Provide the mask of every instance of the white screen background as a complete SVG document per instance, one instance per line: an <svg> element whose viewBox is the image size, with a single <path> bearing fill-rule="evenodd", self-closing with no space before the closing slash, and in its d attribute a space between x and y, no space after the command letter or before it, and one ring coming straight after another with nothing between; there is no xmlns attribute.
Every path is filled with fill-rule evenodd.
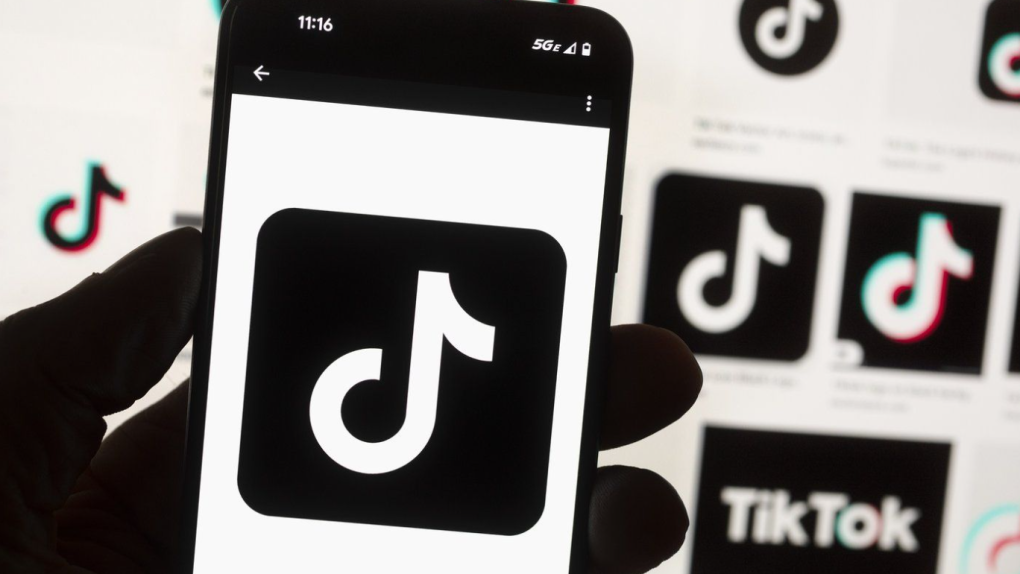
<svg viewBox="0 0 1020 574"><path fill-rule="evenodd" d="M419 572L476 573L565 572L568 568L609 134L607 129L236 95L232 100L212 345L196 550L196 572L250 571L356 572ZM287 207L534 229L546 232L560 243L567 257L566 290L545 511L534 528L516 537L434 531L271 517L254 512L242 501L236 484L257 233L264 221Z"/></svg>

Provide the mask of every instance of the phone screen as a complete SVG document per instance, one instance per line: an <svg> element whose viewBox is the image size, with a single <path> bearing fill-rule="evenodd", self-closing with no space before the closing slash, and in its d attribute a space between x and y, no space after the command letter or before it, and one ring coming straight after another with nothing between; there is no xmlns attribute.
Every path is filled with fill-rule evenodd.
<svg viewBox="0 0 1020 574"><path fill-rule="evenodd" d="M222 170L212 317L193 571L405 572L442 567L444 572L567 572L571 563L593 331L609 325L594 325L611 145L613 100L596 92L567 95L400 81L230 62L223 113Z"/></svg>

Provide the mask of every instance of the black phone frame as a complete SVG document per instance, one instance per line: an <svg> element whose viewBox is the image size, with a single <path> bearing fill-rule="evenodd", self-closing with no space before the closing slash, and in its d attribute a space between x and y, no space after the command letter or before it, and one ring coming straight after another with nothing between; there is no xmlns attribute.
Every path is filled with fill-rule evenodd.
<svg viewBox="0 0 1020 574"><path fill-rule="evenodd" d="M218 43L203 233L203 276L196 323L188 413L179 572L193 572L211 346L231 94L237 68L261 66L347 76L583 98L583 93L611 102L610 133L582 433L569 574L586 574L588 566L587 526L592 485L595 478L608 358L613 291L620 247L622 193L633 69L633 50L626 32L615 19L594 8L512 0L373 0L367 3L350 0L230 0L222 12ZM583 38L594 46L591 56L571 56L531 49L536 38ZM296 24L299 15L332 17L334 32L300 30Z"/></svg>

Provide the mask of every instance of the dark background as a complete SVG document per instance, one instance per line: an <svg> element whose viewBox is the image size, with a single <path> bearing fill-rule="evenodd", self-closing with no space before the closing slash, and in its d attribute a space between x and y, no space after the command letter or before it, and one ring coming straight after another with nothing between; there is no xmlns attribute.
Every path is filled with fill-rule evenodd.
<svg viewBox="0 0 1020 574"><path fill-rule="evenodd" d="M1011 344L1009 371L1013 373L1020 373L1020 296L1019 294L1016 308L1014 314L1013 332Z"/></svg>
<svg viewBox="0 0 1020 574"><path fill-rule="evenodd" d="M670 174L662 180L657 189L643 321L677 332L694 352L715 355L791 361L802 358L809 345L824 205L820 194L814 189ZM709 282L705 289L706 300L717 306L730 299L741 208L749 204L765 207L770 227L791 241L791 256L787 266L781 268L761 260L756 305L746 321L731 332L716 334L705 333L688 322L680 310L677 298L678 278L691 260L708 251L723 249L727 254L727 271L724 277Z"/></svg>
<svg viewBox="0 0 1020 574"><path fill-rule="evenodd" d="M993 266L995 259L1000 209L995 207L901 198L854 193L838 334L840 339L857 341L863 348L863 366L979 374L982 367ZM972 252L974 259L974 274L968 281L950 276L947 289L947 305L940 324L928 338L912 343L893 342L876 329L866 317L861 304L861 291L864 278L871 267L882 257L900 251L916 256L920 216L926 211L945 214L952 226L954 240L959 246Z"/></svg>
<svg viewBox="0 0 1020 574"><path fill-rule="evenodd" d="M936 572L951 446L943 444L765 432L707 427L705 431L694 540L692 574L932 574ZM779 545L756 545L751 539L739 544L730 543L726 535L730 509L720 501L723 487L741 487L790 491L792 501L804 501L811 492L847 493L852 503L868 503L878 507L885 496L901 497L904 508L918 508L922 516L911 526L919 545L917 553L878 550L878 546L860 550L846 549L836 540L830 548L814 547L814 512L809 512L802 523L811 540L807 546Z"/></svg>

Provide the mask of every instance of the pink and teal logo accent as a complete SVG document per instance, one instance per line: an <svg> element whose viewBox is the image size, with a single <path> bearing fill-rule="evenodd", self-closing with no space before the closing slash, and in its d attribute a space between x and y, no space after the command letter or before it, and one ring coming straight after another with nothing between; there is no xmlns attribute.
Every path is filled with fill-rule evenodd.
<svg viewBox="0 0 1020 574"><path fill-rule="evenodd" d="M42 232L47 241L57 249L67 252L79 252L85 250L95 242L100 232L102 199L107 197L122 203L126 196L124 190L111 183L106 175L104 166L98 162L88 162L86 167L85 196L81 203L72 195L63 193L51 199L45 203L42 210L41 223ZM75 211L79 211L80 225L76 232L66 235L58 230L59 222L67 215Z"/></svg>
<svg viewBox="0 0 1020 574"><path fill-rule="evenodd" d="M1006 554L1010 553L1020 557L1020 542L1020 504L1006 504L989 510L975 521L965 538L960 558L959 574L1016 574L1018 570L1017 560L1013 559L1011 564L1006 564Z"/></svg>
<svg viewBox="0 0 1020 574"><path fill-rule="evenodd" d="M995 43L988 57L988 73L994 84L1006 95L1011 98L1020 99L1020 32L1005 35Z"/></svg>
<svg viewBox="0 0 1020 574"><path fill-rule="evenodd" d="M865 315L875 328L892 341L907 344L927 339L937 329L945 313L950 276L967 281L973 276L974 258L970 251L962 248L955 242L950 221L941 213L924 213L920 218L916 253L898 252L881 257L870 269L863 282L861 300Z"/></svg>

